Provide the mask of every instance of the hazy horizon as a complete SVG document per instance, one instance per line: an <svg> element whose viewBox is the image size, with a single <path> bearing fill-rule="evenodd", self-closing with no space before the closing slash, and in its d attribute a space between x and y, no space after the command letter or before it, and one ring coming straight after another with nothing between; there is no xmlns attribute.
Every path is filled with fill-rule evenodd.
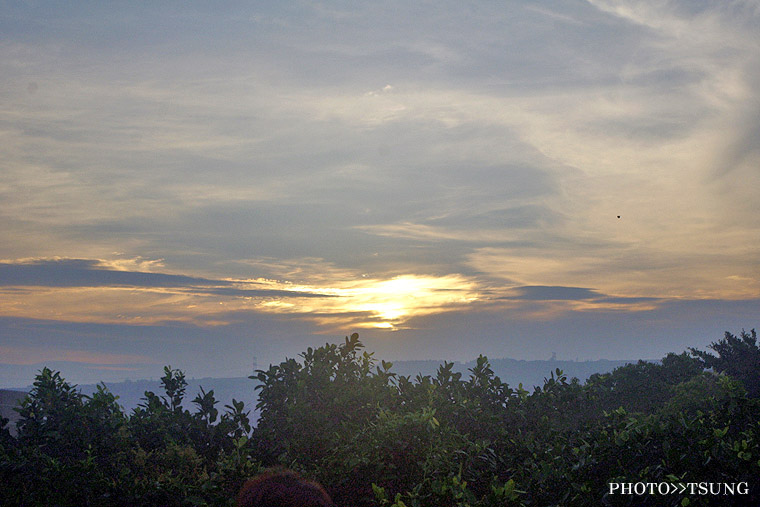
<svg viewBox="0 0 760 507"><path fill-rule="evenodd" d="M541 359L520 359L501 357L488 357L489 363L500 365L495 370L495 374L512 386L522 383L534 385L539 385L538 379L548 376L557 367L577 365L584 366L583 370L592 373L604 373L616 367L642 360L649 362L659 362L661 358L601 358L597 359L563 358L554 356ZM61 373L62 378L71 384L92 387L103 382L110 384L119 383L159 382L162 371L156 376L143 377L127 376L120 378L116 372L101 378L98 371L85 372L66 361L51 361L30 365L4 365L3 378L30 379L25 385L0 385L0 389L23 390L30 388L36 375L45 367ZM475 364L477 357L471 359L450 361L444 358L414 359L397 359L392 362L392 371L398 375L409 375L413 378L419 373L426 375L434 375L438 367L445 362L455 362L455 371L460 371L467 377L469 373L469 367ZM250 370L234 376L195 376L180 365L165 365L181 370L189 381L247 379L257 370L266 370L274 363L258 364L251 364ZM514 372L505 370L505 363L515 362L520 368ZM388 359L375 356L376 366L380 366L382 360ZM519 378L531 370L531 380ZM569 378L576 376L571 370L565 371ZM588 368L595 365L601 367L592 371ZM68 377L69 372L81 377ZM300 356L294 359L301 360Z"/></svg>
<svg viewBox="0 0 760 507"><path fill-rule="evenodd" d="M230 2L221 7L201 2L163 2L159 4L11 3L0 16L0 387L23 381L30 366L58 360L72 382L159 377L166 363L197 377L241 376L249 371L254 357L265 365L356 332L377 358L471 360L479 354L520 359L654 359L760 325L760 2L548 0L532 2Z"/></svg>

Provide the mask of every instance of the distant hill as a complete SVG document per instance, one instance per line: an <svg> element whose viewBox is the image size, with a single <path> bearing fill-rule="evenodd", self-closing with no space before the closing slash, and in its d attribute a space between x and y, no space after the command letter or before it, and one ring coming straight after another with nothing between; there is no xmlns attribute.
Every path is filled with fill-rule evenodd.
<svg viewBox="0 0 760 507"><path fill-rule="evenodd" d="M15 424L18 419L18 413L13 409L18 406L19 402L26 395L26 391L16 390L0 389L0 416L9 419L9 427L11 434L16 435L16 428Z"/></svg>
<svg viewBox="0 0 760 507"><path fill-rule="evenodd" d="M511 386L516 388L521 382L526 389L542 385L545 378L559 367L569 378L576 377L583 382L592 374L609 372L618 367L636 361L616 360L602 360L581 362L554 360L535 360L531 361L510 359L488 360L496 375ZM189 379L184 406L192 411L196 407L192 402L202 386L206 392L213 389L216 399L220 401L218 407L222 413L224 405L230 404L232 399L245 402L246 407L253 411L257 397L255 387L259 382L243 377L235 378L213 378ZM105 384L118 397L120 404L130 413L140 402L146 390L159 394L163 392L158 380L140 380ZM400 375L407 375L413 378L418 374L433 376L443 361L436 360L423 360L421 361L398 361L393 363L392 371ZM475 366L475 361L463 362L455 362L453 369L463 374L463 378L468 378L469 369ZM82 392L89 394L96 390L96 385L81 385Z"/></svg>
<svg viewBox="0 0 760 507"><path fill-rule="evenodd" d="M616 368L635 361L620 360L574 361L550 360L535 360L529 361L504 358L488 360L494 372L504 382L515 388L522 382L524 388L530 390L535 386L543 385L544 379L559 367L569 379L575 377L584 382L592 374L609 372ZM233 398L239 401L244 401L246 408L251 411L252 420L259 418L255 410L257 395L255 387L259 382L243 377L234 378L214 378L188 379L184 407L194 412L196 406L191 402L199 392L201 387L207 392L212 390L219 403L217 407L220 413L224 413L224 405L230 405ZM159 395L164 394L159 380L137 380L104 383L110 391L119 397L118 402L127 413L131 413L141 401L146 391L151 391ZM420 360L418 361L397 361L393 363L392 371L399 375L409 376L413 379L417 375L434 375L443 360ZM0 414L13 419L17 415L11 408L25 393L19 390L0 390ZM464 379L469 376L469 369L475 367L475 360L467 362L455 362L453 370L462 373ZM96 391L96 384L84 384L78 386L84 394L91 394Z"/></svg>
<svg viewBox="0 0 760 507"><path fill-rule="evenodd" d="M502 381L515 388L521 383L525 389L543 385L544 379L558 368L570 379L576 376L582 383L595 373L607 373L618 367L637 362L637 360L600 360L583 362L560 360L520 360L504 358L500 359L489 359L492 370ZM434 376L443 361L433 360L422 360L420 361L399 361L393 363L392 371L400 375L410 376L413 378L418 374ZM454 362L453 370L462 373L463 378L467 378L477 361L464 362Z"/></svg>
<svg viewBox="0 0 760 507"><path fill-rule="evenodd" d="M251 410L251 417L257 418L254 412L257 396L255 389L258 382L244 377L234 378L215 378L187 379L188 385L186 389L183 405L188 410L195 411L196 405L191 402L200 391L201 386L207 392L213 390L215 397L219 402L216 406L220 413L224 413L224 406L231 404L233 398L238 401L244 401L246 409ZM159 380L139 380L114 383L108 382L104 383L111 392L120 398L116 401L130 414L142 401L145 392L150 391L160 395L165 394ZM96 384L79 385L79 387L83 393L90 394L96 391Z"/></svg>

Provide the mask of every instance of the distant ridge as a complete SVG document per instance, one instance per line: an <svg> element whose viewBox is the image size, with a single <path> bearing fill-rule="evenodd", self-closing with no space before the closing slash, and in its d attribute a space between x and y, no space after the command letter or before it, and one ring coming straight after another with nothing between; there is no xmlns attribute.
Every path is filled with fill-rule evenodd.
<svg viewBox="0 0 760 507"><path fill-rule="evenodd" d="M638 360L608 360L604 359L584 362L551 359L547 360L521 360L506 358L488 360L495 375L512 387L517 387L521 382L524 388L529 389L535 386L542 386L545 379L558 368L570 379L576 377L583 383L592 375L596 373L606 373L624 365L638 362ZM444 361L432 360L419 360L415 361L394 361L392 371L400 375L410 376L413 378L418 374L433 376ZM473 360L466 362L455 362L452 370L461 373L466 379L477 361Z"/></svg>
<svg viewBox="0 0 760 507"><path fill-rule="evenodd" d="M605 373L638 360L618 360L572 361L551 359L547 360L521 360L506 358L488 360L496 376L515 389L521 382L525 389L543 385L544 379L558 368L570 379L576 376L582 383L595 373ZM255 386L259 383L246 377L220 378L187 379L188 384L183 405L192 412L196 406L191 402L199 392L201 387L207 392L214 390L215 397L219 402L216 407L222 414L225 405L231 404L233 398L239 401L244 401L246 409L251 411L252 419L257 419L255 408L257 393ZM118 402L129 414L140 404L146 390L161 395L163 391L159 380L137 380L120 382L105 382L106 388L119 397ZM393 362L392 372L414 379L418 374L434 376L443 360L407 360ZM4 397L0 398L0 413L14 421L17 415L12 409L13 403L26 393L21 390L9 390L5 389L0 391ZM453 368L454 372L460 372L465 380L469 375L469 370L477 363L473 360L466 362L455 362ZM96 384L82 384L78 386L83 394L91 394L96 391Z"/></svg>
<svg viewBox="0 0 760 507"><path fill-rule="evenodd" d="M494 373L504 382L516 388L521 382L526 389L543 385L544 379L558 368L562 370L569 379L576 377L582 382L595 373L606 373L626 364L638 362L635 360L599 360L582 362L558 360L533 360L529 361L505 358L489 360ZM246 408L251 410L252 416L256 416L254 408L256 403L257 395L254 387L259 383L246 377L214 378L189 379L183 406L193 411L195 406L192 402L201 387L207 392L213 389L216 399L220 402L216 407L223 413L223 406L231 403L232 398L245 402ZM139 404L146 390L163 394L159 380L139 380L105 384L110 391L119 396L118 403L130 412ZM434 376L443 360L418 360L416 361L394 361L391 371L399 375L409 376L413 379L417 374ZM476 364L475 360L467 362L455 362L453 370L462 373L463 378L469 378L469 370ZM82 392L89 394L96 390L95 385L81 385Z"/></svg>
<svg viewBox="0 0 760 507"><path fill-rule="evenodd" d="M15 436L16 432L16 422L19 418L19 414L13 409L18 406L19 402L24 398L27 393L26 391L9 389L0 389L0 416L9 419L9 427L11 434Z"/></svg>

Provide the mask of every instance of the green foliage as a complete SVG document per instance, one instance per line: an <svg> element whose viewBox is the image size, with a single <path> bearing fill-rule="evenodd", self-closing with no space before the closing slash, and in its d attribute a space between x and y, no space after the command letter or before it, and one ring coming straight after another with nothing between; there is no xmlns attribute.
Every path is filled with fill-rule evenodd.
<svg viewBox="0 0 760 507"><path fill-rule="evenodd" d="M242 482L259 468L247 445L251 425L242 403L235 401L219 419L213 392L201 392L196 399L198 411L192 414L181 407L186 385L183 372L166 367L162 382L166 395L161 397L146 391L144 403L129 418L118 405L116 397L101 385L92 396L85 396L61 378L60 373L44 368L37 377L31 391L19 406L18 438L0 435L0 482L3 486L1 505L118 505L132 506L175 505L230 505Z"/></svg>
<svg viewBox="0 0 760 507"><path fill-rule="evenodd" d="M359 345L354 335L341 346L329 345L303 354L303 364L291 359L256 376L262 383L262 418L253 436L274 462L294 467L322 481L340 505L438 506L539 505L661 504L671 498L607 498L608 483L613 480L644 481L748 481L757 492L760 465L756 457L758 404L746 397L737 381L703 372L703 362L686 354L668 354L660 364L641 361L589 379L585 385L554 370L534 392L508 387L494 375L486 357L479 357L468 378L453 372L451 363L443 363L435 376L396 377L385 362L373 372L372 356L353 354ZM697 506L705 499L673 497L674 505L685 501ZM755 502L757 497L739 499Z"/></svg>
<svg viewBox="0 0 760 507"><path fill-rule="evenodd" d="M691 353L701 360L705 368L710 368L717 372L732 376L742 381L750 397L756 398L760 397L760 347L758 347L756 332L753 328L749 334L743 330L738 337L727 331L722 339L711 344L709 348L716 352L717 356L708 352L690 348Z"/></svg>
<svg viewBox="0 0 760 507"><path fill-rule="evenodd" d="M9 491L8 498L24 503L44 505L52 497L64 505L103 503L114 495L113 479L122 475L127 443L124 433L126 419L116 403L116 398L101 385L92 397L83 395L61 378L60 373L44 368L37 377L30 393L19 406L18 439L11 455L6 454L0 474L6 484L17 483L18 487ZM79 488L80 477L87 477L89 488Z"/></svg>
<svg viewBox="0 0 760 507"><path fill-rule="evenodd" d="M285 456L299 456L304 467L316 464L331 453L340 434L354 433L371 420L379 407L388 408L394 402L388 380L394 376L383 371L373 374L372 369L374 362L370 353L360 351L363 347L356 333L339 346L328 344L317 349L310 348L302 354L303 364L290 359L265 371L259 370L254 378L258 379L260 420L254 433L259 451L268 464L285 464Z"/></svg>
<svg viewBox="0 0 760 507"><path fill-rule="evenodd" d="M392 372L392 363L374 361L354 333L338 346L330 343L258 372L260 420L254 429L244 404L236 400L220 409L212 391L199 390L192 412L183 408L187 383L182 371L165 367L161 395L146 391L144 401L130 416L123 413L114 396L101 385L93 396L84 396L57 373L43 368L19 410L18 436L13 438L0 420L0 505L231 505L241 482L264 466L284 465L322 483L340 506L430 507L643 505L760 505L760 399L750 395L759 370L755 332L736 337L730 334L710 347L719 355L698 352L667 355L660 364L641 361L589 379L584 385L556 369L532 392L503 384L482 355L467 376L453 371L453 363L443 363L434 376L401 377ZM613 482L747 482L751 494L741 497L608 495L608 483Z"/></svg>

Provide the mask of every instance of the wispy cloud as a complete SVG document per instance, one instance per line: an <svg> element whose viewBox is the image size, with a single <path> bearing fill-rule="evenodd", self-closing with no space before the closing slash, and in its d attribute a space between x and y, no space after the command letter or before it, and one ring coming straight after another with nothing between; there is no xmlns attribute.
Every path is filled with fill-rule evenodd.
<svg viewBox="0 0 760 507"><path fill-rule="evenodd" d="M667 255L660 252L637 248L630 248L618 251L610 248L591 254L577 247L555 255L538 255L520 249L492 248L479 249L469 257L473 268L490 276L502 279L516 285L536 285L547 283L558 286L579 287L586 285L605 293L619 296L688 299L700 299L715 298L738 299L751 298L759 294L758 279L750 274L756 269L751 257L745 258L741 264L736 264L737 256L730 260L721 255L691 254ZM736 273L747 273L751 276L741 277ZM694 264L701 266L699 270L693 269Z"/></svg>
<svg viewBox="0 0 760 507"><path fill-rule="evenodd" d="M525 286L516 289L517 294L513 299L530 300L581 300L596 299L600 298L600 294L593 290L587 288L554 286Z"/></svg>

